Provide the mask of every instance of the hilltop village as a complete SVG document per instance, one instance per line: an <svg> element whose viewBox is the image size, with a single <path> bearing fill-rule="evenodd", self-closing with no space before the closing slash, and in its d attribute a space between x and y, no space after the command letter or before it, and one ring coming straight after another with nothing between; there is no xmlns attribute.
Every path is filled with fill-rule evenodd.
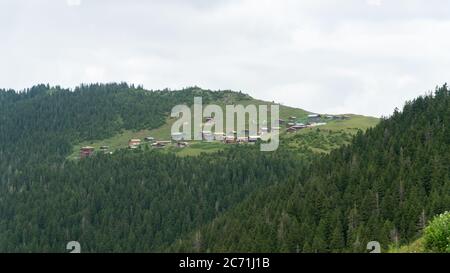
<svg viewBox="0 0 450 273"><path fill-rule="evenodd" d="M201 132L201 140L208 142L214 142L228 144L253 144L261 140L261 137L269 133L280 133L283 131L289 134L295 133L303 129L326 125L328 121L335 120L343 120L351 118L344 115L330 115L310 114L305 118L299 119L295 116L291 116L287 119L279 119L278 121L279 127L272 126L260 127L258 133L255 135L251 135L248 129L245 130L240 134L236 131L226 133L222 132L204 131ZM148 136L142 139L138 138L129 139L128 144L128 149L132 150L139 149L142 145L146 145L152 148L159 149L168 147L185 148L189 146L191 142L185 139L185 133L171 133L171 140L158 140L151 136ZM84 146L80 148L80 158L85 158L97 153L112 154L109 146L102 146L97 150L91 146ZM203 125L210 128L215 124L214 117L205 117Z"/></svg>

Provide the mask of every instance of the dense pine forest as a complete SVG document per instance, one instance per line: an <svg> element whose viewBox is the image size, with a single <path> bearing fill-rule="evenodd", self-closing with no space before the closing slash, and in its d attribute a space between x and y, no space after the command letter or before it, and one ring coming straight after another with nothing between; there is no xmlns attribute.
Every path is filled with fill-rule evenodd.
<svg viewBox="0 0 450 273"><path fill-rule="evenodd" d="M384 246L407 243L418 238L432 216L450 209L450 97L448 86L437 88L435 92L406 103L402 111L396 110L391 117L383 119L379 125L353 137L350 142L328 154L316 154L305 148L293 150L282 144L276 152L261 153L257 146L232 146L216 153L185 157L144 148L134 151L120 151L111 155L99 155L82 160L66 160L74 145L82 141L107 138L125 129L157 128L163 125L173 105L193 102L193 96L201 95L205 103L232 96L247 98L245 94L228 91L216 92L191 88L178 91L149 91L123 83L84 85L72 90L40 85L21 92L0 89L0 252L64 252L67 241L80 241L83 252L163 252L167 251L228 252L364 252L367 242L377 240Z"/></svg>
<svg viewBox="0 0 450 273"><path fill-rule="evenodd" d="M174 155L151 151L149 152L117 153L112 156L103 155L78 162L70 162L57 166L31 166L2 186L3 199L0 208L1 217L0 224L0 251L63 251L67 242L76 238L83 246L83 252L97 251L108 252L161 251L174 240L210 221L241 201L256 188L269 186L287 178L294 171L302 172L297 166L304 158L287 153L280 153L260 155L259 150L239 147L224 153L188 158L181 158Z"/></svg>
<svg viewBox="0 0 450 273"><path fill-rule="evenodd" d="M329 155L314 158L306 174L300 179L291 179L257 192L233 209L197 231L188 240L181 240L170 249L174 251L255 252L261 251L272 252L364 252L368 241L379 241L385 251L390 246L409 242L419 236L432 216L450 210L450 94L446 85L432 94L407 102L402 112L396 110L393 115L365 133L359 133L350 144L334 151Z"/></svg>

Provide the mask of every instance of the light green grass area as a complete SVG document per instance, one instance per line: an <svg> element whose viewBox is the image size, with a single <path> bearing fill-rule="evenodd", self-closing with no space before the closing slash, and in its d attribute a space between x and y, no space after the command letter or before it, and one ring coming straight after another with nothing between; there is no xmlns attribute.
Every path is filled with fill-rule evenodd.
<svg viewBox="0 0 450 273"><path fill-rule="evenodd" d="M202 153L214 153L225 148L225 144L218 142L195 142L185 148L173 148L172 151L175 151L178 156L196 156L201 154Z"/></svg>
<svg viewBox="0 0 450 273"><path fill-rule="evenodd" d="M150 130L147 130L148 135L156 139L154 140L171 140L171 128L173 124L176 120L177 119L168 117L166 120L166 123L162 126L158 128Z"/></svg>
<svg viewBox="0 0 450 273"><path fill-rule="evenodd" d="M367 129L376 125L380 120L376 118L356 115L346 115L350 119L338 120L323 120L328 123L325 125L302 129L294 133L286 133L281 135L281 143L289 148L295 149L308 148L317 153L328 153L330 151L350 142L352 135L356 134L359 130L365 131Z"/></svg>
<svg viewBox="0 0 450 273"><path fill-rule="evenodd" d="M282 105L280 105L280 110L279 115L281 120L282 119L286 121L288 121L289 117L296 117L298 121L299 120L303 120L306 119L307 115L311 113L305 110L291 107Z"/></svg>
<svg viewBox="0 0 450 273"><path fill-rule="evenodd" d="M348 115L349 119L343 120L334 120L330 121L325 125L320 127L320 128L332 130L343 130L350 133L355 133L359 130L365 131L365 130L378 124L379 120L378 118L365 116L348 114Z"/></svg>
<svg viewBox="0 0 450 273"><path fill-rule="evenodd" d="M408 245L398 247L392 246L388 249L388 252L391 253L423 253L427 252L425 249L424 244L424 240L425 239L421 238Z"/></svg>
<svg viewBox="0 0 450 273"><path fill-rule="evenodd" d="M123 130L122 132L110 138L105 139L101 140L87 141L80 143L74 146L72 154L67 159L79 159L79 151L81 147L86 146L91 146L95 148L95 152L99 150L101 146L108 146L110 151L115 151L115 150L128 147L128 143L130 139L137 138L142 139L142 140L146 137L151 135L151 131L149 130L131 131L133 130Z"/></svg>

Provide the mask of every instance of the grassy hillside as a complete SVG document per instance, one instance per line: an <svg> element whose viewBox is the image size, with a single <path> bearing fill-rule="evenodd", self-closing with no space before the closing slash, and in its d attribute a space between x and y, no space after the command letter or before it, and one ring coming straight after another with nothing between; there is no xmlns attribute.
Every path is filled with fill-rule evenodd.
<svg viewBox="0 0 450 273"><path fill-rule="evenodd" d="M328 153L340 147L345 144L349 144L353 136L360 131L364 131L375 126L379 123L379 119L372 117L357 115L345 115L350 118L343 120L335 120L327 121L327 124L322 126L302 129L294 133L283 134L281 137L281 144L290 149L310 149L314 152L323 153Z"/></svg>
<svg viewBox="0 0 450 273"><path fill-rule="evenodd" d="M349 119L341 120L329 120L326 125L320 127L320 132L326 133L330 132L334 136L341 135L345 141L341 141L336 138L323 142L321 137L315 141L317 145L311 145L312 150L318 152L327 152L349 142L350 136L356 133L360 130L365 130L374 126L379 122L379 119L371 117L349 114ZM142 139L148 136L154 137L157 140L171 140L171 128L176 119L167 116L165 123L161 126L154 129L132 130L125 130L107 139L96 140L79 143L73 147L73 151L68 158L75 159L79 157L79 149L83 146L92 146L97 150L102 146L109 146L111 151L127 148L129 139L136 138ZM203 152L208 153L214 152L223 149L225 145L221 145L221 143L202 143L198 141L192 141L192 145L182 149L168 149L181 156L190 155L197 155ZM243 99L232 94L224 98L212 101L209 103L218 105L225 109L225 105L230 104L247 106L250 105L270 105L270 102L255 99L248 97ZM292 148L299 147L297 144L289 145L294 139L293 135L300 135L310 139L317 135L317 128L307 128L299 131L293 134L286 134L286 127L281 125L281 142L287 142L287 146ZM306 122L309 112L302 109L280 105L280 119L287 120L293 116L297 118L297 120ZM226 124L226 117L224 117L224 124ZM246 127L249 123L246 119ZM304 143L310 143L309 140ZM298 136L294 137L298 140Z"/></svg>

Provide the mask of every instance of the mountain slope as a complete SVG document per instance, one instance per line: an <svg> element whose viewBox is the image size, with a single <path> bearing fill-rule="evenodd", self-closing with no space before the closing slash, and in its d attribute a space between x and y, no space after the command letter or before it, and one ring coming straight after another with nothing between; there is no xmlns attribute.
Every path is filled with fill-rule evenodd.
<svg viewBox="0 0 450 273"><path fill-rule="evenodd" d="M349 251L364 252L367 242L377 240L385 251L389 245L407 243L417 238L431 216L450 209L450 128L450 94L446 85L436 90L435 94L418 98L406 104L402 113L396 112L388 119L382 120L380 124L364 133L358 133L350 145L334 151L329 155L315 158L307 172L299 179L290 179L254 193L236 207L195 232L185 240L180 240L168 250L173 251L244 252L331 252Z"/></svg>
<svg viewBox="0 0 450 273"><path fill-rule="evenodd" d="M72 150L72 145L82 141L110 138L123 130L157 129L163 125L173 106L179 104L192 104L195 96L201 96L205 104L211 101L224 100L230 97L234 99L246 99L248 95L236 92L226 91L214 92L197 88L189 88L178 91L149 91L123 83L121 84L101 84L83 85L72 90L63 89L46 85L39 85L19 93L12 91L0 90L0 114L2 127L0 129L0 143L4 144L2 148L18 148L27 146L29 149L29 142L37 142L45 145L31 147L42 155L53 154L64 155Z"/></svg>
<svg viewBox="0 0 450 273"><path fill-rule="evenodd" d="M79 159L79 149L84 146L91 146L98 150L103 146L108 146L110 151L127 148L129 139L142 139L148 136L154 137L157 140L171 140L171 128L176 119L170 118L169 113L166 108L166 112L163 116L165 121L157 126L129 126L125 127L126 122L123 122L121 127L108 137L104 138L88 138L73 145L72 152L68 157L70 159ZM214 104L220 106L225 114L225 105L241 105L245 106L252 105L258 106L263 105L270 105L274 103L255 99L247 95L235 92L225 91L213 92L196 88L192 88L184 91L172 91L175 97L177 93L186 93L186 91L194 92L193 94L182 96L182 100L173 99L173 102L169 105L173 106L177 103L190 105L193 103L193 96L198 96L203 97L204 107L208 104ZM363 130L375 126L380 120L376 118L349 114L346 119L338 120L326 120L327 124L320 129L337 134L347 134L351 135L356 134L359 130ZM197 155L202 152L213 152L221 150L226 147L217 143L207 143L195 141L190 146L182 150L177 149L171 150L179 155ZM302 109L295 108L283 105L280 105L279 117L284 120L288 121L290 117L295 116L297 121L302 121L306 123L308 120L307 116L311 113ZM285 134L286 125L283 125L281 132L283 142L291 142L291 138ZM298 131L297 133L310 133L312 129ZM320 150L328 152L332 148ZM291 136L297 134L289 134ZM193 110L191 105L191 111Z"/></svg>
<svg viewBox="0 0 450 273"><path fill-rule="evenodd" d="M143 129L137 128L130 130L122 130L116 134L108 138L83 141L74 145L72 152L69 158L74 159L78 158L80 147L88 145L98 149L102 146L106 145L109 146L111 151L126 148L128 147L128 140L134 138L144 139L144 137L151 136L158 140L171 140L171 128L176 119L170 117L168 111L164 117L166 122L155 128L145 128ZM263 105L270 105L274 103L254 99L249 96L235 92L229 92L228 96L215 96L207 100L203 99L204 108L208 104L214 104L220 106L225 114L225 105L241 105L246 106L251 104L256 106ZM301 118L305 118L310 113L302 109L295 108L284 106L280 106L280 118L284 119L288 119L289 116L295 116ZM193 104L193 96L189 102L188 98L180 103L189 105ZM196 96L203 97L203 92L209 92L198 88L198 92ZM205 145L196 145L193 147L205 147L212 146L207 144ZM217 151L217 149L209 150L200 148L199 151ZM192 150L190 146L185 150ZM224 125L227 119L224 116ZM176 105L175 100L172 106ZM181 91L171 91L175 93ZM370 122L368 122L368 126L370 126ZM191 107L191 111L193 111L192 106ZM213 145L216 147L219 145Z"/></svg>
<svg viewBox="0 0 450 273"><path fill-rule="evenodd" d="M163 152L143 149L136 151L119 150L112 156L100 155L80 161L65 161L75 145L98 140L115 139L119 134L126 141L128 137L138 132L159 130L167 125L167 117L174 104L190 104L195 96L202 96L204 103L259 103L248 96L239 92L225 91L215 92L193 88L177 91L148 91L124 84L95 85L77 87L74 91L41 85L19 94L12 91L0 91L0 156L0 252L15 252L65 251L65 243L72 240L81 241L84 251L94 252L99 251L161 251L236 207L254 193L281 184L289 184L307 177L306 170L316 156L316 149L327 152L339 145L350 142L352 134L356 133L354 126L305 131L306 137L292 147L283 144L276 153L260 153L257 146L225 146L218 149L223 151L197 157L177 158L170 149ZM281 107L281 117L292 115L303 117L309 112L298 109ZM192 145L196 154L206 150L218 151L202 143ZM285 144L303 133L286 136Z"/></svg>

